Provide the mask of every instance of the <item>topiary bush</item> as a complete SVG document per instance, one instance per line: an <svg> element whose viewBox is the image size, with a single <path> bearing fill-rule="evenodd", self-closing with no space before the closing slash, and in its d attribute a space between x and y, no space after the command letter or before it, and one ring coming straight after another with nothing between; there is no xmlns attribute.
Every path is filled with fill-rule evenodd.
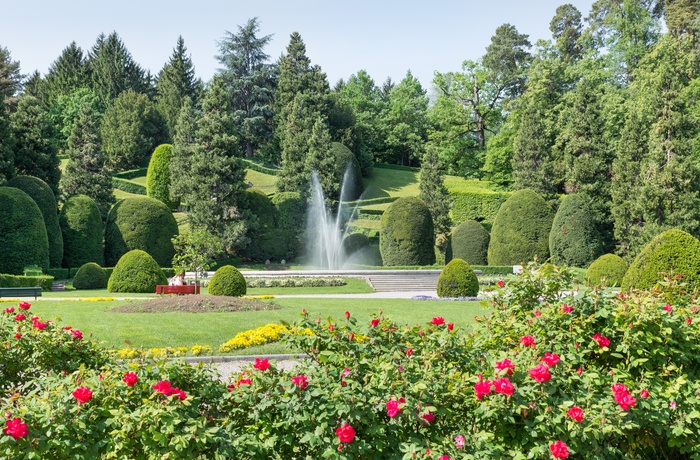
<svg viewBox="0 0 700 460"><path fill-rule="evenodd" d="M249 209L253 215L257 217L259 225L258 229L271 229L276 228L277 222L277 210L271 199L260 189L251 188L246 190L246 195Z"/></svg>
<svg viewBox="0 0 700 460"><path fill-rule="evenodd" d="M158 200L162 202L171 209L175 209L180 205L179 201L172 201L170 197L170 189L171 179L170 166L173 155L173 148L171 144L160 144L154 151L149 162L147 173L146 186L146 190L147 196Z"/></svg>
<svg viewBox="0 0 700 460"><path fill-rule="evenodd" d="M331 145L331 150L330 154L335 158L336 162L335 175L337 182L344 185L344 189L340 191L343 195L340 200L347 201L353 201L359 199L364 189L362 178L362 173L359 162L351 150L341 143L333 142ZM348 173L347 183L345 179L346 170Z"/></svg>
<svg viewBox="0 0 700 460"><path fill-rule="evenodd" d="M630 265L622 281L621 288L624 292L633 289L649 289L655 286L658 282L663 281L666 274L683 274L683 280L688 283L690 289L700 286L700 241L686 232L677 229L673 229L664 232L653 238L641 251Z"/></svg>
<svg viewBox="0 0 700 460"><path fill-rule="evenodd" d="M136 249L142 250L150 254L160 266L168 267L172 265L172 259L175 252L172 238L179 233L177 223L170 209L161 201L147 197L126 198L113 206L107 217L105 232L105 262L107 266L113 266L128 251Z"/></svg>
<svg viewBox="0 0 700 460"><path fill-rule="evenodd" d="M596 259L588 268L585 275L585 281L588 286L620 286L628 267L627 263L620 257L614 254L605 254Z"/></svg>
<svg viewBox="0 0 700 460"><path fill-rule="evenodd" d="M511 265L525 263L532 260L536 257L540 260L545 260L549 258L549 233L552 227L554 213L552 209L540 195L530 189L524 189L516 192L503 203L496 216L491 231L488 252L488 265Z"/></svg>
<svg viewBox="0 0 700 460"><path fill-rule="evenodd" d="M453 259L461 259L472 265L487 265L487 259L490 236L487 230L478 222L474 220L469 220L460 224L453 230L449 240L446 252L446 259L448 263Z"/></svg>
<svg viewBox="0 0 700 460"><path fill-rule="evenodd" d="M67 268L79 267L88 262L94 262L103 266L103 227L101 214L95 201L84 195L76 195L68 199L64 204L59 215L59 223L63 237L64 247L63 266Z"/></svg>
<svg viewBox="0 0 700 460"><path fill-rule="evenodd" d="M580 194L570 194L565 197L557 210L549 236L549 247L552 264L560 265L566 265L574 267L586 268L604 252L603 239L594 221L594 216L590 210L589 201Z"/></svg>
<svg viewBox="0 0 700 460"><path fill-rule="evenodd" d="M434 229L431 215L425 203L417 197L402 197L392 203L382 215L380 235L380 249L383 263L388 266L396 266L431 265L435 263L434 239Z"/></svg>
<svg viewBox="0 0 700 460"><path fill-rule="evenodd" d="M33 199L38 206L41 212L43 217L49 244L49 266L52 268L61 267L63 256L63 240L58 218L58 208L55 196L49 185L41 179L31 176L25 176L21 175L15 177L8 182L8 186L17 188L23 191Z"/></svg>
<svg viewBox="0 0 700 460"><path fill-rule="evenodd" d="M346 236L342 241L342 248L344 253L349 256L355 253L368 247L370 243L369 238L365 235L361 233L354 233Z"/></svg>
<svg viewBox="0 0 700 460"><path fill-rule="evenodd" d="M104 269L94 262L88 262L79 268L78 272L75 275L73 281L73 287L78 290L97 289L103 289L107 287L108 278Z"/></svg>
<svg viewBox="0 0 700 460"><path fill-rule="evenodd" d="M301 196L298 192L280 192L273 196L272 201L277 210L277 228L281 231L276 234L281 238L285 245L283 258L290 260L298 255L301 247L301 234L306 220L305 209L305 203Z"/></svg>
<svg viewBox="0 0 700 460"><path fill-rule="evenodd" d="M229 264L218 269L213 276L208 286L208 290L209 294L219 296L229 296L238 297L246 294L246 282L242 274L234 267Z"/></svg>
<svg viewBox="0 0 700 460"><path fill-rule="evenodd" d="M471 297L476 296L479 290L479 282L474 272L469 263L459 258L453 258L445 267L438 278L437 293L439 297Z"/></svg>
<svg viewBox="0 0 700 460"><path fill-rule="evenodd" d="M109 278L107 287L109 292L150 293L154 293L157 285L166 285L168 281L155 259L143 250L131 250L122 256L117 263L112 274Z"/></svg>
<svg viewBox="0 0 700 460"><path fill-rule="evenodd" d="M0 273L22 275L25 267L35 265L44 270L49 269L49 244L43 216L38 206L32 198L22 190L12 187L0 187L0 247L4 250L0 260Z"/></svg>

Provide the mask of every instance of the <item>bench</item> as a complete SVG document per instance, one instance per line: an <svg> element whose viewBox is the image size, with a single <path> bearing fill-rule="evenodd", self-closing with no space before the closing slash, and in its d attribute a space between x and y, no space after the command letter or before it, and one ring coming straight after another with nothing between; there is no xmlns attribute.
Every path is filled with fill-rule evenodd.
<svg viewBox="0 0 700 460"><path fill-rule="evenodd" d="M166 294L175 294L179 295L190 294L200 294L200 285L157 285L156 287L156 293L161 295ZM196 292L194 291L196 287Z"/></svg>
<svg viewBox="0 0 700 460"><path fill-rule="evenodd" d="M42 296L42 287L8 287L6 288L0 288L0 297L31 297L33 296L36 300L38 296Z"/></svg>

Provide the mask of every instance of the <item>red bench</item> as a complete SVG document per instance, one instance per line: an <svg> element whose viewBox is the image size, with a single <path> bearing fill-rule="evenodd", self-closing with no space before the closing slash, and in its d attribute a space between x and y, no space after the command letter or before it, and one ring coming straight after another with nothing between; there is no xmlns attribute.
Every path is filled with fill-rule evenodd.
<svg viewBox="0 0 700 460"><path fill-rule="evenodd" d="M179 295L190 294L200 294L200 285L156 285L156 294L175 294Z"/></svg>

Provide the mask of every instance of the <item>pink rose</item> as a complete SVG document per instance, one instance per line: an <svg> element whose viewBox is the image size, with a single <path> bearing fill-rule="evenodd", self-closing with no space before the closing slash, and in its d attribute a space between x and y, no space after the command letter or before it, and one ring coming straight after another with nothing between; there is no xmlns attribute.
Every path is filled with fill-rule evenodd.
<svg viewBox="0 0 700 460"><path fill-rule="evenodd" d="M131 387L138 382L138 377L136 373L132 372L126 372L124 375L122 380L125 382L128 387Z"/></svg>
<svg viewBox="0 0 700 460"><path fill-rule="evenodd" d="M505 378L500 378L493 381L494 389L495 393L504 394L510 397L514 392L515 388L514 386L507 377L503 377Z"/></svg>
<svg viewBox="0 0 700 460"><path fill-rule="evenodd" d="M460 435L458 435L454 438L455 442L455 446L456 448L460 448L464 447L465 441L465 440L464 436Z"/></svg>
<svg viewBox="0 0 700 460"><path fill-rule="evenodd" d="M474 389L476 396L478 400L482 400L483 396L487 395L491 393L491 389L492 383L490 380L482 380L483 377L479 373L479 381L474 385Z"/></svg>
<svg viewBox="0 0 700 460"><path fill-rule="evenodd" d="M445 321L443 317L433 317L431 321L433 325L440 325L445 324Z"/></svg>
<svg viewBox="0 0 700 460"><path fill-rule="evenodd" d="M551 375L549 372L549 367L544 364L540 364L530 369L529 373L530 377L536 381L541 383L549 381L551 379Z"/></svg>
<svg viewBox="0 0 700 460"><path fill-rule="evenodd" d="M25 319L27 317L24 314L20 313L14 317L15 322L16 321L21 321Z"/></svg>
<svg viewBox="0 0 700 460"><path fill-rule="evenodd" d="M397 415L403 411L399 407L399 402L395 400L392 398L391 400L387 401L385 405L386 407L388 417L393 418L397 416Z"/></svg>
<svg viewBox="0 0 700 460"><path fill-rule="evenodd" d="M9 307L5 309L4 312L10 314L14 312L15 311L14 307Z"/></svg>
<svg viewBox="0 0 700 460"><path fill-rule="evenodd" d="M649 397L650 395L649 391L645 389L642 389L640 392L640 397L643 399L645 399Z"/></svg>
<svg viewBox="0 0 700 460"><path fill-rule="evenodd" d="M372 327L376 327L379 323L381 321L377 318L371 320L371 325Z"/></svg>
<svg viewBox="0 0 700 460"><path fill-rule="evenodd" d="M610 341L607 337L603 336L599 333L597 333L591 338L594 340L598 343L599 347L603 348L608 346L610 345Z"/></svg>
<svg viewBox="0 0 700 460"><path fill-rule="evenodd" d="M520 343L524 346L526 346L535 347L536 343L534 337L529 335L527 335L520 338Z"/></svg>
<svg viewBox="0 0 700 460"><path fill-rule="evenodd" d="M27 425L23 422L21 418L17 417L6 421L6 427L2 432L11 436L16 440L28 435L28 430Z"/></svg>
<svg viewBox="0 0 700 460"><path fill-rule="evenodd" d="M83 336L80 330L72 330L70 331L73 337L73 340L80 340L84 337Z"/></svg>
<svg viewBox="0 0 700 460"><path fill-rule="evenodd" d="M497 285L500 287L498 288L503 288L505 284L503 280L499 280L497 283Z"/></svg>
<svg viewBox="0 0 700 460"><path fill-rule="evenodd" d="M511 362L507 357L503 360L498 362L497 361L495 366L497 373L497 374L504 370L507 370L507 374L512 376L515 368L515 364Z"/></svg>
<svg viewBox="0 0 700 460"><path fill-rule="evenodd" d="M554 443L550 445L550 450L553 457L557 459L566 459L569 455L568 446L562 441L559 440Z"/></svg>
<svg viewBox="0 0 700 460"><path fill-rule="evenodd" d="M25 310L29 310L31 305L31 304L25 301L19 304L19 308Z"/></svg>
<svg viewBox="0 0 700 460"><path fill-rule="evenodd" d="M353 441L356 433L354 429L348 423L343 423L343 425L335 430L336 434L338 438L341 443L349 443Z"/></svg>
<svg viewBox="0 0 700 460"><path fill-rule="evenodd" d="M435 418L434 414L430 412L427 412L423 414L422 413L421 417L424 421L424 424L432 424Z"/></svg>
<svg viewBox="0 0 700 460"><path fill-rule="evenodd" d="M304 389L308 386L308 383L307 376L303 375L298 375L300 376L295 376L291 378L292 382L297 386L303 390Z"/></svg>

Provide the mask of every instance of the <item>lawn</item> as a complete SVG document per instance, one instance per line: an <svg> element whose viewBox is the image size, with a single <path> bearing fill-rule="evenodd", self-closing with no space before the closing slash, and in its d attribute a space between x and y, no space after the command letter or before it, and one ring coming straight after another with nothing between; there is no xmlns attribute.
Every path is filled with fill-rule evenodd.
<svg viewBox="0 0 700 460"><path fill-rule="evenodd" d="M259 189L263 191L267 194L271 194L276 192L276 184L277 176L270 175L258 172L251 169L248 169L246 172L245 181L252 184L254 188Z"/></svg>

